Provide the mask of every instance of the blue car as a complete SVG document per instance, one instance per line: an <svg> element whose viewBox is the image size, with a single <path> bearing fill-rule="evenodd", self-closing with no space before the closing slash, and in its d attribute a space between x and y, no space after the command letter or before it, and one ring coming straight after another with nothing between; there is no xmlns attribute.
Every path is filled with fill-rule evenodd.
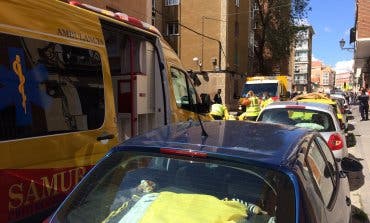
<svg viewBox="0 0 370 223"><path fill-rule="evenodd" d="M351 204L349 190L348 179L323 138L316 132L301 128L276 124L230 121L203 122L204 129L198 122L179 123L163 127L129 140L113 149L90 171L50 218L49 222L93 222L106 223L110 222L131 223L174 223L217 222L254 223L327 222L350 222Z"/></svg>

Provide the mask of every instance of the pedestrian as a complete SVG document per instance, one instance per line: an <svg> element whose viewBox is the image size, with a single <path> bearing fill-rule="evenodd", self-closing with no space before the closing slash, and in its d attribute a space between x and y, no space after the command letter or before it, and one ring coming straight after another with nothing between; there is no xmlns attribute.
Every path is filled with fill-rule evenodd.
<svg viewBox="0 0 370 223"><path fill-rule="evenodd" d="M222 104L214 103L216 104L212 104L210 114L211 118L213 118L215 120L227 120L229 119L229 115L228 110L226 106Z"/></svg>
<svg viewBox="0 0 370 223"><path fill-rule="evenodd" d="M244 113L239 116L239 120L243 120L245 119L253 121L257 121L256 120L261 110L258 97L256 97L253 91L249 91L248 94L249 98L249 103L246 108L246 110Z"/></svg>
<svg viewBox="0 0 370 223"><path fill-rule="evenodd" d="M214 97L214 103L218 104L222 104L221 91L221 89L218 89L218 90Z"/></svg>
<svg viewBox="0 0 370 223"><path fill-rule="evenodd" d="M369 105L368 100L369 102L369 97L366 93L366 90L362 88L360 94L357 99L359 102L359 109L361 116L361 121L368 120L368 115Z"/></svg>
<svg viewBox="0 0 370 223"><path fill-rule="evenodd" d="M272 103L273 103L273 99L270 97L269 92L263 92L263 95L261 103L261 109L263 109L268 105Z"/></svg>

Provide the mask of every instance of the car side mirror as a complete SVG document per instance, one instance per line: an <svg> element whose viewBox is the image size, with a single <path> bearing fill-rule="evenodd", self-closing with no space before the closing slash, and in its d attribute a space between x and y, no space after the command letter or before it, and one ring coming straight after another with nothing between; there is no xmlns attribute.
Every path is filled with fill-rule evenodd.
<svg viewBox="0 0 370 223"><path fill-rule="evenodd" d="M340 122L340 126L341 130L346 130L345 125L343 122Z"/></svg>
<svg viewBox="0 0 370 223"><path fill-rule="evenodd" d="M346 141L347 147L352 147L356 145L356 138L354 134L355 133L349 132L351 133L347 133L346 137Z"/></svg>
<svg viewBox="0 0 370 223"><path fill-rule="evenodd" d="M346 157L344 157L341 161L341 166L343 171L347 173L351 172L355 172L362 171L363 167L361 163L358 161L354 159Z"/></svg>
<svg viewBox="0 0 370 223"><path fill-rule="evenodd" d="M201 82L196 73L191 70L188 70L188 74L189 76L192 80L195 87L197 87L201 85Z"/></svg>

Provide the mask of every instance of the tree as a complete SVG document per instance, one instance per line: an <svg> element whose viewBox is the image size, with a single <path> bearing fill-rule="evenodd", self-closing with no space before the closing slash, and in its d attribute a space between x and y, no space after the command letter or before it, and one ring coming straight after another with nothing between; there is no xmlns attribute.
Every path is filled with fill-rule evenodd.
<svg viewBox="0 0 370 223"><path fill-rule="evenodd" d="M255 45L254 52L256 58L254 62L254 72L266 75L272 73L276 67L281 68L282 64L288 64L288 60L290 56L292 47L296 37L296 33L300 30L298 23L307 17L307 12L312 9L308 8L309 0L254 0L253 10L255 23L254 32Z"/></svg>

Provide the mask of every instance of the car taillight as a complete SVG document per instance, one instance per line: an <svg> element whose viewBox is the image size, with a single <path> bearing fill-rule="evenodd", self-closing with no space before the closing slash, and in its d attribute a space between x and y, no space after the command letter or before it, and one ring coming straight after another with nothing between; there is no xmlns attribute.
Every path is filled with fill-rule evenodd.
<svg viewBox="0 0 370 223"><path fill-rule="evenodd" d="M160 148L160 152L165 154L178 155L194 157L206 158L207 156L207 154L206 153L192 150L183 150L179 149L165 148Z"/></svg>
<svg viewBox="0 0 370 223"><path fill-rule="evenodd" d="M42 223L50 223L51 217L50 215L48 218L42 221Z"/></svg>
<svg viewBox="0 0 370 223"><path fill-rule="evenodd" d="M337 133L330 135L328 142L328 145L331 150L338 150L343 148L343 141L341 136Z"/></svg>

